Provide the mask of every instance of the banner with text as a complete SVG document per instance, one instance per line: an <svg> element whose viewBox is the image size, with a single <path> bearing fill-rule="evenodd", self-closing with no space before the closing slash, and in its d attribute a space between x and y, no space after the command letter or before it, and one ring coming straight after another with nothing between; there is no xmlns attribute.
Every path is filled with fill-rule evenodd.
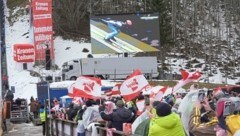
<svg viewBox="0 0 240 136"><path fill-rule="evenodd" d="M45 60L45 52L46 48L49 48L51 52L51 59L55 58L54 57L53 37L52 18L52 0L32 0L32 9L33 27L34 40L35 54L35 60Z"/></svg>
<svg viewBox="0 0 240 136"><path fill-rule="evenodd" d="M14 60L17 62L34 62L34 49L33 45L29 44L15 44L14 47Z"/></svg>

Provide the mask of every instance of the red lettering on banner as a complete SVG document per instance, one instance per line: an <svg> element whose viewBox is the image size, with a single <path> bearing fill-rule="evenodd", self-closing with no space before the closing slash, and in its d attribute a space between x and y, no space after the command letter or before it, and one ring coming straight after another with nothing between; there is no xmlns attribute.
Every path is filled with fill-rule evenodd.
<svg viewBox="0 0 240 136"><path fill-rule="evenodd" d="M138 87L138 83L136 79L133 79L133 81L126 85L127 87L132 89L133 91L137 91L136 90Z"/></svg>
<svg viewBox="0 0 240 136"><path fill-rule="evenodd" d="M94 88L95 83L83 83L84 89L84 90L88 92L92 92L93 90L93 86Z"/></svg>
<svg viewBox="0 0 240 136"><path fill-rule="evenodd" d="M32 5L33 13L32 11L33 23L34 40L35 54L35 60L45 60L45 53L47 46L45 45L48 45L48 47L50 50L51 55L51 59L55 58L54 57L53 37L52 20L52 0L32 0Z"/></svg>

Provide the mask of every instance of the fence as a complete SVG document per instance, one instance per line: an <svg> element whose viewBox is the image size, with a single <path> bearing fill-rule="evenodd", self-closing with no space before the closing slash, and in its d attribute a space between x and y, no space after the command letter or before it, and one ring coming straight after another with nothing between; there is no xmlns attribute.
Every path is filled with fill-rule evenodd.
<svg viewBox="0 0 240 136"><path fill-rule="evenodd" d="M58 118L48 118L50 121L50 123L48 123L48 127L52 135L50 136L77 136L77 123L72 121L60 119ZM101 136L106 136L106 132L107 128L103 127L96 127L97 129L97 133ZM114 132L113 130L113 136L139 136L137 135L127 135L120 131L115 130ZM86 136L91 136L91 132L87 131L86 134Z"/></svg>

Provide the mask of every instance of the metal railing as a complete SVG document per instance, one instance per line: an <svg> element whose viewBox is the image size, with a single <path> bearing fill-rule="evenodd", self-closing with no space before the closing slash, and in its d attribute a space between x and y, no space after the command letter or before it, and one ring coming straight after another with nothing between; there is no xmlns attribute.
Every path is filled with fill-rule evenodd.
<svg viewBox="0 0 240 136"><path fill-rule="evenodd" d="M52 136L77 136L77 122L67 120L58 118L53 118L51 117L47 119L50 121L47 121L52 123L48 123L48 128L51 128L50 132ZM133 134L129 135L123 133L125 132L115 130L113 130L113 136L140 136L138 135ZM97 126L97 131L100 136L106 136L107 127L101 127ZM88 132L87 130L86 132ZM51 127L50 126L51 124Z"/></svg>

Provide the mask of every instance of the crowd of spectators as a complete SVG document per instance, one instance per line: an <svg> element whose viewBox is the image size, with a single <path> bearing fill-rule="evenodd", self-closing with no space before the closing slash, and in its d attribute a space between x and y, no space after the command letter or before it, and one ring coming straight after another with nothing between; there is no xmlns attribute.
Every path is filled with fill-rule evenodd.
<svg viewBox="0 0 240 136"><path fill-rule="evenodd" d="M198 89L196 85L186 94L170 94L166 96L161 101L152 99L149 101L146 100L147 97L141 94L131 101L125 102L121 96L117 96L106 99L97 100L87 99L80 99L74 103L71 103L68 107L62 108L59 103L55 98L52 110L54 117L72 121L78 123L77 130L78 136L85 136L88 132L93 136L97 136L96 126L100 126L123 132L124 133L129 133L144 136L159 136L160 134L164 136L204 136L226 136L230 134L235 136L239 136L240 126L240 121L237 122L236 119L240 119L239 110L240 112L240 97L234 93L226 93L221 90L204 92L204 99L200 98L201 89ZM143 111L139 112L136 102L140 100L145 100L145 106ZM231 127L233 123L235 123L235 127ZM231 119L231 118L235 118L235 122ZM130 128L125 127L130 125ZM226 105L227 103L231 105Z"/></svg>

